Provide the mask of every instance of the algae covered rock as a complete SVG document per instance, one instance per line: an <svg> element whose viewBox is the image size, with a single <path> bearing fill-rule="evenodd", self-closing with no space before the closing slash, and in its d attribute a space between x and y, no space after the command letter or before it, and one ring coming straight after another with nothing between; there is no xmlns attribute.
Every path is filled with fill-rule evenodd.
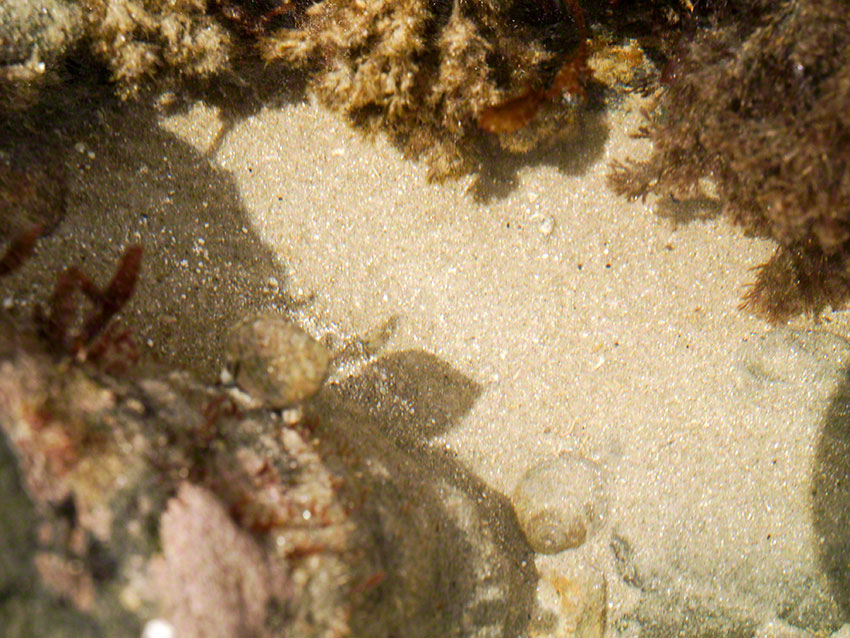
<svg viewBox="0 0 850 638"><path fill-rule="evenodd" d="M78 4L61 0L10 0L0 4L0 116L5 109L16 110L29 106L36 100L40 90L46 83L58 81L56 70L57 65L69 52L83 32L83 11Z"/></svg>
<svg viewBox="0 0 850 638"><path fill-rule="evenodd" d="M129 366L116 373L103 368L96 356L85 362L4 321L0 326L0 428L14 455L22 484L35 509L19 517L23 529L3 530L4 542L29 537L32 545L6 577L12 590L36 582L40 594L14 598L19 607L0 606L0 612L25 616L46 601L61 601L98 635L141 635L143 627L171 628L181 636L394 636L402 626L411 637L488 635L495 626L501 635L519 632L529 618L536 574L509 505L451 458L414 445L405 448L386 434L394 424L378 422L336 386L325 387L305 406L302 420L284 422L278 412L262 409L245 412L217 388L200 384L188 374L155 366Z"/></svg>
<svg viewBox="0 0 850 638"><path fill-rule="evenodd" d="M345 558L353 524L335 492L336 479L323 468L320 458L295 430L280 430L280 423L271 413L247 418L234 416L216 390L200 385L186 374L152 369L146 374L113 376L91 365L80 365L46 351L36 339L21 336L4 324L0 352L0 426L18 460L22 482L39 515L33 566L46 590L87 617L109 635L139 635L146 621L163 617L183 635L232 635L229 630L272 636L283 625L295 636L344 634L352 569Z"/></svg>
<svg viewBox="0 0 850 638"><path fill-rule="evenodd" d="M190 638L270 635L265 629L268 605L286 603L295 591L286 563L271 560L248 531L240 528L232 519L223 505L213 493L190 483L182 483L161 517L160 534L163 543L162 556L155 558L151 566L152 579L157 590L163 592L164 614L169 617L178 636Z"/></svg>
<svg viewBox="0 0 850 638"><path fill-rule="evenodd" d="M746 304L772 320L783 320L797 314L842 306L850 292L850 160L846 151L850 128L850 11L842 0L788 0L780 3L748 2L726 3L709 24L681 43L661 74L662 91L642 133L654 143L653 155L646 161L615 165L611 179L614 189L633 198L651 193L679 198L699 195L708 179L728 216L748 232L777 240L776 254L760 270L757 280L747 295Z"/></svg>
<svg viewBox="0 0 850 638"><path fill-rule="evenodd" d="M87 0L84 4L88 37L93 51L108 67L122 94L127 96L137 93L144 81L165 70L183 77L208 77L214 73L223 71L231 55L231 37L226 29L211 16L207 0Z"/></svg>
<svg viewBox="0 0 850 638"><path fill-rule="evenodd" d="M436 3L425 0L370 0L354 3L341 0L325 0L309 5L295 28L283 28L261 40L263 57L311 69L311 86L324 104L341 111L370 131L385 130L410 156L426 155L434 178L468 171L483 129L494 134L503 147L527 149L551 138L554 132L570 128L575 118L574 108L560 96L580 93L586 71L584 42L586 35L584 16L579 4L508 2L489 1ZM514 133L524 128L521 141Z"/></svg>

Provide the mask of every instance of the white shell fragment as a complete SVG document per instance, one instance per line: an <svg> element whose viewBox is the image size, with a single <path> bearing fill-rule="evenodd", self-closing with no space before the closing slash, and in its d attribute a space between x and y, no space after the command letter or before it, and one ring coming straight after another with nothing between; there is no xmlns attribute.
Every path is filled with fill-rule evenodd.
<svg viewBox="0 0 850 638"><path fill-rule="evenodd" d="M149 621L144 626L141 637L144 638L175 638L175 634L174 627L167 621L163 619L157 618Z"/></svg>
<svg viewBox="0 0 850 638"><path fill-rule="evenodd" d="M601 525L607 508L601 473L597 465L593 462L571 454L564 454L555 459L544 462L528 470L515 489L512 499L517 518L529 544L535 552L551 554L581 546Z"/></svg>
<svg viewBox="0 0 850 638"><path fill-rule="evenodd" d="M228 372L239 388L269 408L283 408L297 404L309 398L319 390L328 372L330 356L326 348L295 324L280 316L265 314L250 317L236 324L228 336L225 349L225 363Z"/></svg>

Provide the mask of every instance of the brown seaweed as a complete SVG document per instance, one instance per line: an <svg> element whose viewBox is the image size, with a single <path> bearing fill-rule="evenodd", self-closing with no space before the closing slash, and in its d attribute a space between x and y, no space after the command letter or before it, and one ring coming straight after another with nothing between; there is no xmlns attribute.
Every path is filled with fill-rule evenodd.
<svg viewBox="0 0 850 638"><path fill-rule="evenodd" d="M609 182L616 191L632 198L648 194L696 196L701 193L701 180L712 180L727 217L750 233L777 241L777 254L763 267L745 299L745 306L777 322L800 313L818 313L827 307L841 308L850 296L850 101L850 12L841 0L789 0L767 8L760 3L741 3L733 18L697 33L691 42L684 43L662 76L665 86L641 133L654 143L653 155L646 161L614 165Z"/></svg>
<svg viewBox="0 0 850 638"><path fill-rule="evenodd" d="M4 276L18 269L31 255L34 251L37 241L44 231L43 225L37 224L27 231L21 233L16 237L12 241L0 259L0 277Z"/></svg>

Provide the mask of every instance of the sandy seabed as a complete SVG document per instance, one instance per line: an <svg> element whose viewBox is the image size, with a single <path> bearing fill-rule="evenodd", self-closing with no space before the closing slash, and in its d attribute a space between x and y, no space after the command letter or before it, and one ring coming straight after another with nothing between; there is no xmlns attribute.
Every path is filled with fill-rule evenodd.
<svg viewBox="0 0 850 638"><path fill-rule="evenodd" d="M155 352L213 378L220 363L220 344L226 329L247 312L275 309L293 315L313 334L342 344L392 321L395 326L383 353L418 350L432 354L481 387L473 407L450 427L433 433L432 444L448 447L493 489L510 495L525 470L568 450L598 462L608 478L610 521L629 519L631 528L658 535L674 520L680 525L670 543L700 543L701 535L727 535L738 545L717 560L733 560L769 524L756 491L742 490L764 450L790 450L778 480L795 485L784 507L801 507L809 470L800 448L786 445L787 421L741 409L731 390L740 345L769 331L769 325L737 308L755 267L770 258L771 243L746 237L707 204L680 210L677 224L657 201L629 203L613 195L604 184L609 161L646 153L645 142L628 137L638 124L637 109L621 108L565 146L526 158L503 157L487 160L483 174L441 184L427 183L425 165L405 159L383 139L365 140L339 119L311 103L296 103L262 110L225 130L214 108L200 105L166 119L136 110L104 115L75 143L68 219L43 245L40 265L17 276L7 297L23 308L40 296L60 265L76 259L102 279L126 242L142 242L146 251L144 275L128 316L141 340ZM818 327L842 335L850 333L847 313L826 313ZM812 327L812 319L799 319L798 326Z"/></svg>

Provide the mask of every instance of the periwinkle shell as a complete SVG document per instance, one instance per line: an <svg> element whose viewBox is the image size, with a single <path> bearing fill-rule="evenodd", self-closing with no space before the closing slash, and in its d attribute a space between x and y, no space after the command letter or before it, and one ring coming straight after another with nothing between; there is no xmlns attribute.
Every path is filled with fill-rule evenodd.
<svg viewBox="0 0 850 638"><path fill-rule="evenodd" d="M326 348L294 323L282 317L268 314L250 316L236 324L228 336L225 349L225 363L236 384L244 391L269 408L283 408L297 404L313 396L320 388L328 372L330 356Z"/></svg>
<svg viewBox="0 0 850 638"><path fill-rule="evenodd" d="M519 482L511 499L519 522L529 544L535 552L551 554L578 547L601 527L607 508L603 479L600 469L594 462L572 454L564 454L554 459L546 461L528 470Z"/></svg>

